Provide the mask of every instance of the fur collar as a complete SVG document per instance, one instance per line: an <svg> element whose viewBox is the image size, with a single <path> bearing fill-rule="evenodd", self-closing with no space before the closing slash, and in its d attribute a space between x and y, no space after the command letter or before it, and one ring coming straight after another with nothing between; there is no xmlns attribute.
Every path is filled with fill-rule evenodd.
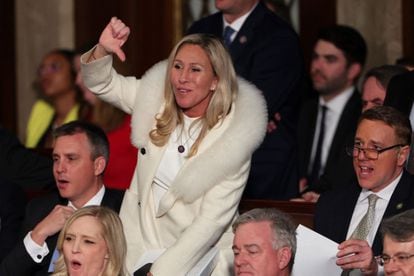
<svg viewBox="0 0 414 276"><path fill-rule="evenodd" d="M265 136L267 121L267 113L265 100L261 93L256 87L239 77L239 92L230 114L225 120L232 118L224 132L219 130L212 130L205 139L214 132L221 136L209 147L187 161L168 191L176 198L180 198L186 202L192 202L204 194L227 177L237 174L242 166L250 159L252 154L260 144ZM154 116L160 109L163 103L164 83L167 62L163 61L153 66L141 79L139 90L144 91L136 100L132 117L132 142L139 148L146 147L150 141L148 133L154 126Z"/></svg>

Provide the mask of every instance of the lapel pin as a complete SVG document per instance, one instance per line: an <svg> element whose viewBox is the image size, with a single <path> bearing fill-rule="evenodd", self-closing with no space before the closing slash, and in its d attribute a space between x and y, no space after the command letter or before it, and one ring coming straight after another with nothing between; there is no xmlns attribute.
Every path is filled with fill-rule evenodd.
<svg viewBox="0 0 414 276"><path fill-rule="evenodd" d="M242 45L243 44L247 42L247 37L243 35L243 36L240 37L239 41Z"/></svg>
<svg viewBox="0 0 414 276"><path fill-rule="evenodd" d="M397 203L396 209L398 210L403 208L403 203L399 203L398 205Z"/></svg>

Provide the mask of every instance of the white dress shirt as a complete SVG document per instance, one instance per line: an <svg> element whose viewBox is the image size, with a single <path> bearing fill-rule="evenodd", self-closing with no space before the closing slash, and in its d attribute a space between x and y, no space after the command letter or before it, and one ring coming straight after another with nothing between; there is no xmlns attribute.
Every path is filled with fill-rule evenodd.
<svg viewBox="0 0 414 276"><path fill-rule="evenodd" d="M249 12L248 12L231 23L231 24L226 21L223 15L223 31L225 27L229 26L235 31L231 36L230 38L232 42L234 40L237 34L242 27L247 18L255 8L257 5L256 3Z"/></svg>
<svg viewBox="0 0 414 276"><path fill-rule="evenodd" d="M391 197L396 187L402 176L402 172L398 177L387 186L383 189L375 194L379 197L376 203L375 208L375 215L373 224L370 230L366 239L370 246L372 246L374 239L382 219ZM362 189L356 204L348 229L347 236L347 240L351 236L354 231L362 218L366 213L368 209L368 196L374 192L364 189Z"/></svg>
<svg viewBox="0 0 414 276"><path fill-rule="evenodd" d="M327 107L325 121L325 131L321 155L321 173L323 172L325 167L328 156L329 151L341 116L346 104L351 97L355 88L354 86L348 88L334 98L327 102L325 102L323 98L319 96L319 102L317 119L315 133L314 133L311 156L311 162L309 162L308 173L311 172L316 152L317 142L319 136L320 128L320 122L322 118L322 112L320 107L324 105Z"/></svg>

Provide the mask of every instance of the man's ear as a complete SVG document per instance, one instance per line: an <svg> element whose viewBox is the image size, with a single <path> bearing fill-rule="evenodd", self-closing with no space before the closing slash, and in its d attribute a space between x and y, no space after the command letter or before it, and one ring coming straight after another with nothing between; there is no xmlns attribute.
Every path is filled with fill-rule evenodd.
<svg viewBox="0 0 414 276"><path fill-rule="evenodd" d="M104 157L103 156L99 156L94 160L94 164L95 174L97 176L102 174L105 169L106 165L106 161Z"/></svg>
<svg viewBox="0 0 414 276"><path fill-rule="evenodd" d="M283 248L278 249L279 259L279 263L278 263L280 271L281 270L286 269L288 266L292 256L292 252L291 252L290 248L286 247L281 247Z"/></svg>
<svg viewBox="0 0 414 276"><path fill-rule="evenodd" d="M362 70L362 68L361 64L355 62L351 64L348 69L348 79L353 83L355 79L359 76Z"/></svg>
<svg viewBox="0 0 414 276"><path fill-rule="evenodd" d="M404 166L406 161L408 158L410 151L410 146L407 145L402 147L399 150L397 158L398 158L397 161L398 166Z"/></svg>

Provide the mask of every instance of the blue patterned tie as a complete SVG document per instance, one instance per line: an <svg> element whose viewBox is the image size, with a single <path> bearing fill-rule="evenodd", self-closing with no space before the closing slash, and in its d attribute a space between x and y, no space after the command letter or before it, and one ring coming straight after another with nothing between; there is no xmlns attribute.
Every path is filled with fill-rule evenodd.
<svg viewBox="0 0 414 276"><path fill-rule="evenodd" d="M231 42L232 42L231 37L235 31L234 29L229 26L226 26L224 29L223 36L224 44L228 47L230 46Z"/></svg>

